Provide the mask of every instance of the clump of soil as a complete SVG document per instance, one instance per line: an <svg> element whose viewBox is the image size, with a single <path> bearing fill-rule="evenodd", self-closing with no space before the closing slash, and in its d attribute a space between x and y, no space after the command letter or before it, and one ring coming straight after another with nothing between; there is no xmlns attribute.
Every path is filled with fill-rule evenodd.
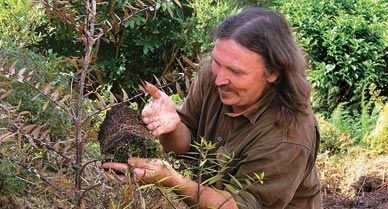
<svg viewBox="0 0 388 209"><path fill-rule="evenodd" d="M108 161L122 162L126 162L128 158L132 156L149 157L157 152L155 145L151 143L152 136L141 121L141 117L139 112L130 108L130 107L124 104L115 106L107 112L106 116L100 127L98 134L98 140L100 144L100 149L102 153Z"/></svg>
<svg viewBox="0 0 388 209"><path fill-rule="evenodd" d="M332 191L326 188L322 190L323 196L324 209L366 209L370 208L377 209L388 209L388 184L382 180L378 178L370 176L363 176L357 182L353 184L353 188L356 192L354 198L340 196L336 191Z"/></svg>

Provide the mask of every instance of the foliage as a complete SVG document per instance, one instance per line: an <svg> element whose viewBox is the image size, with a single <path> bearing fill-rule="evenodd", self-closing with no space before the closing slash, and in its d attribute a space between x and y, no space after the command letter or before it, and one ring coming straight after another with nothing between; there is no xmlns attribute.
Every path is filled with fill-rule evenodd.
<svg viewBox="0 0 388 209"><path fill-rule="evenodd" d="M212 33L219 23L227 16L238 12L238 9L234 6L227 0L194 0L189 2L188 7L192 9L192 14L186 19L181 19L182 28L182 32L178 35L182 36L181 40L185 40L185 44L182 48L183 52L187 54L191 55L192 58L196 59L196 56L205 53L209 52L213 46Z"/></svg>
<svg viewBox="0 0 388 209"><path fill-rule="evenodd" d="M199 184L204 186L215 187L216 184L221 185L227 191L235 195L246 190L253 185L258 185L263 184L263 182L265 175L264 173L255 173L255 172L247 174L243 179L238 179L228 172L230 165L234 159L234 153L218 153L217 151L218 145L201 137L198 141L194 141L191 146L192 146L191 151L187 153L184 157L188 159L194 160L195 164L191 169L193 170L193 177ZM198 189L198 193L200 193L199 188ZM220 208L223 206L221 204Z"/></svg>
<svg viewBox="0 0 388 209"><path fill-rule="evenodd" d="M322 153L327 153L334 154L345 153L347 150L351 145L354 140L351 134L348 133L344 131L342 131L333 124L323 117L318 115L317 120L319 125L321 137L320 148L319 152Z"/></svg>
<svg viewBox="0 0 388 209"><path fill-rule="evenodd" d="M39 41L44 37L35 29L45 24L44 14L35 3L31 0L0 0L0 28L1 34L0 45L0 49L4 49L12 46L15 47L27 47Z"/></svg>
<svg viewBox="0 0 388 209"><path fill-rule="evenodd" d="M93 71L94 83L92 83L94 90L100 85L109 85L114 94L120 95L122 88L126 90L130 96L134 94L134 89L140 82L140 80L149 80L153 79L153 75L159 76L174 70L172 65L174 60L177 56L178 49L182 43L174 34L180 27L177 21L182 18L183 12L177 1L162 0L150 1L146 4L140 1L109 0L104 4L99 4L96 17L103 30L104 34L97 44L93 52L93 59L94 69ZM82 50L81 46L75 41L80 36L69 24L65 24L59 18L52 16L44 27L40 27L39 31L46 36L35 46L41 50L46 51L50 50L62 56L80 59ZM73 7L73 16L82 15L83 8L74 3L70 5L63 4L62 7Z"/></svg>
<svg viewBox="0 0 388 209"><path fill-rule="evenodd" d="M346 102L348 107L352 109L360 109L362 92L364 88L368 88L371 83L375 85L377 90L382 90L381 95L386 97L388 86L387 56L388 21L387 2L383 0L358 0L354 1L346 0L337 1L333 0L316 1L300 0L285 1L279 0L274 2L274 8L285 14L294 29L297 38L311 60L311 68L309 72L309 79L314 87L313 98L313 107L319 111L333 111L338 104ZM366 100L371 96L366 94Z"/></svg>
<svg viewBox="0 0 388 209"><path fill-rule="evenodd" d="M371 132L364 137L364 139L375 152L379 154L387 154L388 152L388 104L387 102L384 106L384 107L380 113L376 126Z"/></svg>
<svg viewBox="0 0 388 209"><path fill-rule="evenodd" d="M30 50L21 48L19 49L11 47L7 49L0 50L0 60L4 63L14 63L16 73L24 71L25 74L30 76L32 81L37 85L45 86L50 82L50 88L58 89L62 93L68 93L69 89L69 84L65 76L67 65L65 62L61 62L54 54L46 57L38 55ZM11 105L18 105L18 112L28 112L28 114L35 116L24 120L24 123L29 124L45 124L51 131L51 138L58 139L65 137L67 133L66 128L70 122L66 118L65 112L51 105L44 96L38 96L39 92L33 86L27 85L21 82L15 82L12 89L13 93L2 99Z"/></svg>
<svg viewBox="0 0 388 209"><path fill-rule="evenodd" d="M327 153L319 153L316 164L318 169L323 194L332 192L341 194L341 196L350 197L360 192L354 185L356 182L360 182L365 176L374 177L380 179L385 183L387 179L386 172L388 168L388 155L378 155L360 146L354 146L346 153L337 154L331 155Z"/></svg>
<svg viewBox="0 0 388 209"><path fill-rule="evenodd" d="M92 143L86 143L93 138L94 133L89 131L88 127L95 127L101 112L117 104L118 100L112 93L103 88L90 88L94 78L90 73L97 68L95 59L96 53L94 46L98 43L102 35L116 28L115 24L104 33L103 25L94 18L94 14L96 1L84 2L74 2L74 6L64 5L69 2L40 1L51 18L56 18L69 26L76 34L76 40L84 44L83 56L79 51L80 57L70 57L65 61L58 55L50 50L43 51L44 57L24 48L10 48L2 50L0 66L0 109L1 113L0 146L0 155L19 171L29 173L23 177L23 181L34 186L34 190L27 189L38 197L45 193L43 201L55 206L65 208L82 207L87 204L97 208L105 208L109 205L106 201L113 201L117 199L117 191L102 179L104 173L95 150L97 146ZM64 119L64 123L57 125L64 134L56 138L52 137L56 125L53 121ZM135 199L125 202L125 208L129 205L136 205L136 196L131 195ZM128 102L132 99L124 91L121 101ZM13 177L18 177L19 173L7 170L6 175ZM132 9L129 15L137 14L143 10L133 8L127 8ZM76 13L77 9L86 5L84 12ZM148 8L140 1L136 1L138 6ZM39 44L29 48L39 51ZM129 192L135 193L139 187L135 186ZM93 100L89 100L88 96L94 96ZM0 169L4 168L2 163ZM25 107L30 109L20 109ZM97 157L93 159L88 157Z"/></svg>

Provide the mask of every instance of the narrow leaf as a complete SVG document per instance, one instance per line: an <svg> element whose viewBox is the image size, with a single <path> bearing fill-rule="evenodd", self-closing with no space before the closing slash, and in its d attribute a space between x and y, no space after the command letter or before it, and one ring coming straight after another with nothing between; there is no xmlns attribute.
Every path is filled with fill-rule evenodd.
<svg viewBox="0 0 388 209"><path fill-rule="evenodd" d="M12 93L13 89L11 89L9 90L0 96L0 100L6 98L7 97Z"/></svg>
<svg viewBox="0 0 388 209"><path fill-rule="evenodd" d="M44 112L47 108L50 102L51 101L45 101L47 102L43 105L42 109Z"/></svg>
<svg viewBox="0 0 388 209"><path fill-rule="evenodd" d="M174 0L174 1L178 6L182 8L182 6L179 0Z"/></svg>
<svg viewBox="0 0 388 209"><path fill-rule="evenodd" d="M115 97L111 91L110 94L110 104L112 105L117 102L116 98Z"/></svg>
<svg viewBox="0 0 388 209"><path fill-rule="evenodd" d="M0 142L4 141L10 138L14 135L16 134L12 132L8 132L0 136Z"/></svg>
<svg viewBox="0 0 388 209"><path fill-rule="evenodd" d="M129 99L127 94L124 89L122 89L123 95L123 102L128 100Z"/></svg>
<svg viewBox="0 0 388 209"><path fill-rule="evenodd" d="M43 127L45 125L40 125L42 126L37 126L31 133L32 136L36 139L39 137L40 131Z"/></svg>
<svg viewBox="0 0 388 209"><path fill-rule="evenodd" d="M8 70L10 75L16 74L15 73L16 62L12 63L12 64L9 68Z"/></svg>
<svg viewBox="0 0 388 209"><path fill-rule="evenodd" d="M173 13L168 3L166 3L166 6L167 10L171 17L174 17Z"/></svg>
<svg viewBox="0 0 388 209"><path fill-rule="evenodd" d="M3 86L8 86L12 84L11 82L0 82L0 88L5 87Z"/></svg>
<svg viewBox="0 0 388 209"><path fill-rule="evenodd" d="M27 125L22 128L22 132L25 133L31 133L29 132L37 126L38 125L32 124L28 125Z"/></svg>
<svg viewBox="0 0 388 209"><path fill-rule="evenodd" d="M236 189L229 184L224 184L227 190L234 194L237 194L238 192Z"/></svg>
<svg viewBox="0 0 388 209"><path fill-rule="evenodd" d="M51 88L51 83L49 83L49 85L48 83L44 89L44 92L46 95L50 92Z"/></svg>
<svg viewBox="0 0 388 209"><path fill-rule="evenodd" d="M30 71L25 79L26 82L29 82L32 77L32 76L34 72L35 71Z"/></svg>
<svg viewBox="0 0 388 209"><path fill-rule="evenodd" d="M26 115L30 115L32 114L28 111L23 111L18 114L20 116L18 117Z"/></svg>
<svg viewBox="0 0 388 209"><path fill-rule="evenodd" d="M233 182L235 182L240 189L244 188L243 187L239 180L238 180L232 175L230 175L231 178Z"/></svg>
<svg viewBox="0 0 388 209"><path fill-rule="evenodd" d="M101 103L102 104L105 106L106 106L106 104L103 97L98 93L96 91L96 96L97 94L98 99Z"/></svg>
<svg viewBox="0 0 388 209"><path fill-rule="evenodd" d="M23 77L24 71L25 73L26 68L21 68L23 69L19 70L18 75L18 77Z"/></svg>

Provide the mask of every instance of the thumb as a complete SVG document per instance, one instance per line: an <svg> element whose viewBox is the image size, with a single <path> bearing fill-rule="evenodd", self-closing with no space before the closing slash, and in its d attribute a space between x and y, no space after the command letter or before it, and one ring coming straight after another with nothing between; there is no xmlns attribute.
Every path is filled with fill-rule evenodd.
<svg viewBox="0 0 388 209"><path fill-rule="evenodd" d="M158 99L161 97L161 94L158 88L152 84L151 84L147 82L146 81L145 89L153 98Z"/></svg>

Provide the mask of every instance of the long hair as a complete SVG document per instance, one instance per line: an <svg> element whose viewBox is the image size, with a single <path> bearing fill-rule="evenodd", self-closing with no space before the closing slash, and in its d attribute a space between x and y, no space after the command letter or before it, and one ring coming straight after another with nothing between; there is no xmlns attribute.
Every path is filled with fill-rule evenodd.
<svg viewBox="0 0 388 209"><path fill-rule="evenodd" d="M289 128L297 126L297 122L301 119L301 115L307 116L311 113L311 109L309 105L309 100L311 89L306 77L306 61L303 53L293 37L291 29L283 15L276 12L261 8L252 8L235 15L231 16L221 23L216 32L216 39L229 39L234 41L252 51L257 53L263 57L266 63L266 73L279 72L279 77L275 82L270 84L260 99L276 101L276 106L278 109L278 114L276 124L288 126Z"/></svg>

